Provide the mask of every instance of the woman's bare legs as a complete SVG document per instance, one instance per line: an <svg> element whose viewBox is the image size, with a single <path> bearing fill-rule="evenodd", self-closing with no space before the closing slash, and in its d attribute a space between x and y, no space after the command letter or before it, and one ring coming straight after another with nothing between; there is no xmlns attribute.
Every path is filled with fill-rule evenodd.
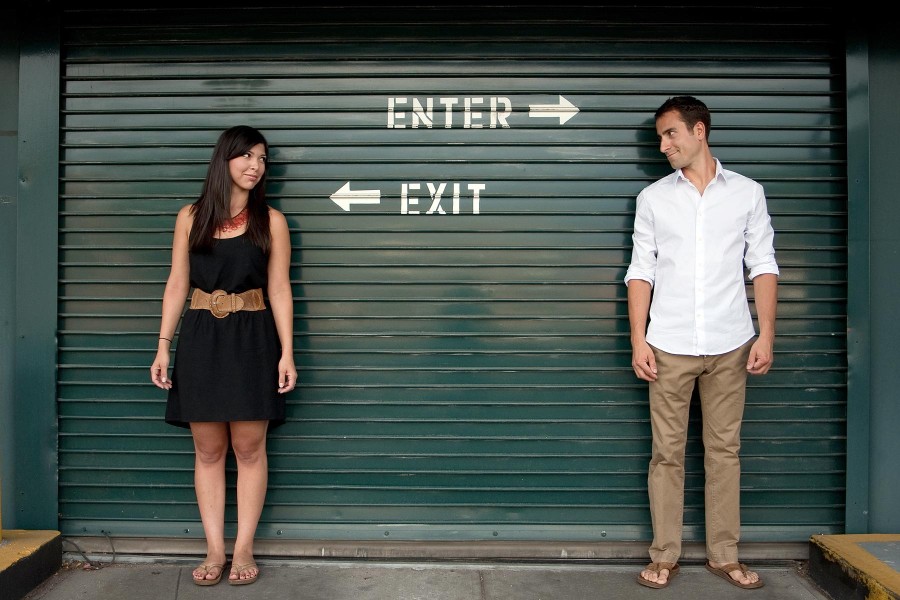
<svg viewBox="0 0 900 600"><path fill-rule="evenodd" d="M255 534L266 496L268 471L266 444L268 421L230 422L231 442L235 455L237 467L237 491L238 525L232 560L232 569L229 579L254 579L259 571L255 564L253 549ZM238 570L234 566L252 565Z"/></svg>
<svg viewBox="0 0 900 600"><path fill-rule="evenodd" d="M195 448L195 461L194 484L199 510L207 544L207 555L203 565L224 565L226 561L224 538L225 484L225 461L228 449L228 423L198 422L190 424ZM194 579L215 579L222 570L196 568L193 573Z"/></svg>

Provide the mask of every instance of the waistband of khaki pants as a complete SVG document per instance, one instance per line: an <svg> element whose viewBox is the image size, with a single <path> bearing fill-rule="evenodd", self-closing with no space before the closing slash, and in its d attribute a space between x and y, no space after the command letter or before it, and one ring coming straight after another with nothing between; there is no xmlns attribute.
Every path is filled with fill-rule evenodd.
<svg viewBox="0 0 900 600"><path fill-rule="evenodd" d="M243 311L257 311L266 309L261 288L257 288L236 294L230 294L221 289L208 293L196 287L191 297L190 309L209 310L216 318L223 318L234 312Z"/></svg>

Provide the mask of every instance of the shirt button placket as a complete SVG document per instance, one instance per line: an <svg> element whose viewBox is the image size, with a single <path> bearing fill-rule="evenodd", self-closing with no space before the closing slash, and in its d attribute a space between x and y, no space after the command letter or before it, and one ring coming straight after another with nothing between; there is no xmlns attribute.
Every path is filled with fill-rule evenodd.
<svg viewBox="0 0 900 600"><path fill-rule="evenodd" d="M705 259L704 216L700 199L698 199L695 222L696 232L695 275L694 287L695 303L695 325L696 329L695 338L697 345L696 351L702 352L706 344L705 327L705 287L704 283L706 275L705 270L706 263Z"/></svg>

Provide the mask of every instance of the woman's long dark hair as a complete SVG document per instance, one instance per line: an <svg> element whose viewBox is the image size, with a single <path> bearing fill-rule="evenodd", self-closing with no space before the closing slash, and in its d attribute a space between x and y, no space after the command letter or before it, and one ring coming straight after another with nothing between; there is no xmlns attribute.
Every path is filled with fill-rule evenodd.
<svg viewBox="0 0 900 600"><path fill-rule="evenodd" d="M264 144L266 157L268 157L268 144L262 133L250 126L240 125L225 130L220 136L215 146L200 196L193 206L193 223L189 238L189 250L193 252L207 252L214 246L216 232L231 218L230 209L230 202L233 183L229 169L229 161L234 158L240 156L258 144ZM265 195L265 191L268 169L268 162L266 168L255 187L249 191L247 233L249 240L268 254L271 245L268 207Z"/></svg>

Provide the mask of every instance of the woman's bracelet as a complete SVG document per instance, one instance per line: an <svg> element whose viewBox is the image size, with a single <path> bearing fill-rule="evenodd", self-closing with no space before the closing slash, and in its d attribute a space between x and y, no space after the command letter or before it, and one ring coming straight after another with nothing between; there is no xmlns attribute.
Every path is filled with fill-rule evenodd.
<svg viewBox="0 0 900 600"><path fill-rule="evenodd" d="M165 340L170 342L171 344L173 340L165 337L159 337L160 340Z"/></svg>

